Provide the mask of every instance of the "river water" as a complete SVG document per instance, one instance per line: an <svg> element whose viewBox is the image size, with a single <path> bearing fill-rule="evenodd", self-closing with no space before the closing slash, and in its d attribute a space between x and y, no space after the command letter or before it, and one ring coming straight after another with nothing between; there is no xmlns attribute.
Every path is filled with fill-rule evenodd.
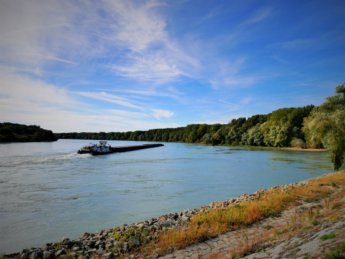
<svg viewBox="0 0 345 259"><path fill-rule="evenodd" d="M91 142L83 140L60 140L56 142L44 143L22 143L0 144L0 254L13 252L32 246L39 247L48 242L58 241L65 237L76 238L84 232L92 232L126 223L131 223L170 212L176 212L205 205L212 201L223 200L271 186L291 183L323 174L333 170L326 153L236 150L228 147L220 147L175 143L164 143L165 147L93 157L89 155L79 155L75 152L82 146ZM132 145L141 144L140 142L110 141L110 145Z"/></svg>

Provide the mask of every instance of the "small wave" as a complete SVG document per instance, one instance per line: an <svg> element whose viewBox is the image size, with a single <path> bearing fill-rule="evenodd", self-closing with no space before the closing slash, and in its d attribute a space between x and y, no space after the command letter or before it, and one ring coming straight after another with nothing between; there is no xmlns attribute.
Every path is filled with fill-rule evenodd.
<svg viewBox="0 0 345 259"><path fill-rule="evenodd" d="M42 156L36 157L38 156L30 157L16 157L18 158L11 161L7 161L3 163L0 163L0 167L12 167L30 164L35 164L50 163L58 161L65 161L79 159L84 159L89 157L91 155L87 154L83 154L81 155L73 152L73 153L54 154L52 155Z"/></svg>

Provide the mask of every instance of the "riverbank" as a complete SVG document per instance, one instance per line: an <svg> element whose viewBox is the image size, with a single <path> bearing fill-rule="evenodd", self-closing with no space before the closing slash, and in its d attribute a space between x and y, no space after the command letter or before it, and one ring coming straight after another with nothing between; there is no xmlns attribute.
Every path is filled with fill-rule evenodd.
<svg viewBox="0 0 345 259"><path fill-rule="evenodd" d="M234 199L211 203L206 206L196 209L164 215L134 224L103 230L97 233L84 233L80 238L73 240L67 238L57 243L49 243L40 248L25 249L20 252L4 256L6 258L48 258L64 256L75 258L79 256L86 256L107 258L120 257L155 257L173 253L204 241L211 240L216 237L220 237L226 233L234 233L241 230L246 232L249 241L251 237L251 229L255 229L256 224L266 224L261 222L269 221L281 216L280 222L285 222L285 213L295 218L294 212L301 210L308 212L311 205L316 212L315 201L319 204L328 204L327 207L336 208L331 216L333 221L329 221L327 217L322 220L316 217L315 220L319 222L318 226L336 223L343 218L344 199L345 189L345 171L331 174L294 184L281 186L258 191L252 194L246 194ZM248 253L245 248L241 253L237 251L238 255ZM317 211L316 215L321 215L322 206ZM216 251L209 250L214 256L218 256ZM217 251L226 251L226 255L230 255L229 249ZM257 243L272 242L268 239ZM291 229L300 229L295 227L290 225ZM263 236L270 236L263 232ZM270 229L267 225L264 229ZM250 251L254 250L252 245ZM276 229L273 225L271 229ZM259 247L256 243L255 247Z"/></svg>
<svg viewBox="0 0 345 259"><path fill-rule="evenodd" d="M243 146L245 145L240 146L222 145L225 146L232 148L230 149L238 150L242 150L261 151L282 151L301 152L326 152L327 150L328 149L320 148L309 148L291 147L274 147L256 146Z"/></svg>

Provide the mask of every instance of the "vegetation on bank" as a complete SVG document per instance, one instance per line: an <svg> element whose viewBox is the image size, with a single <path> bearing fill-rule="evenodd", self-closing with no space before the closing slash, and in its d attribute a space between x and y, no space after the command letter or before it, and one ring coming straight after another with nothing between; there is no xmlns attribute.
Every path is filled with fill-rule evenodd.
<svg viewBox="0 0 345 259"><path fill-rule="evenodd" d="M38 126L33 125L27 126L28 125L17 124L5 122L6 123L0 123L0 143L13 142L26 142L49 141L56 141L57 137L54 135L52 131L43 129Z"/></svg>
<svg viewBox="0 0 345 259"><path fill-rule="evenodd" d="M56 134L57 138L78 139L96 139L119 140L152 141L198 143L217 145L241 145L271 147L323 148L327 148L331 153L331 157L335 170L339 169L344 162L345 148L345 84L336 87L336 95L329 97L319 108L312 105L298 108L285 108L276 110L269 114L265 115L255 115L248 118L242 118L234 119L227 124L195 124L177 128L155 129L144 131L97 133L86 132L78 133L77 132Z"/></svg>
<svg viewBox="0 0 345 259"><path fill-rule="evenodd" d="M196 214L186 226L182 228L168 230L159 236L158 240L151 244L145 246L140 250L145 254L149 254L154 251L161 255L207 240L229 231L248 226L256 222L268 217L277 215L290 206L294 206L303 202L311 202L320 200L345 187L345 173L344 171L309 180L306 184L288 186L284 188L282 187L265 190L253 200L248 200L226 208L220 208L201 213ZM329 235L328 239L334 237Z"/></svg>

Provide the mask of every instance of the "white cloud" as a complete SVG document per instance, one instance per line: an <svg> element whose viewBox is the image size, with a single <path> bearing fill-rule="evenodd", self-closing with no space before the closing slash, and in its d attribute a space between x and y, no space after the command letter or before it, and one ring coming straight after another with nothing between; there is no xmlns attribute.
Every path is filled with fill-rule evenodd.
<svg viewBox="0 0 345 259"><path fill-rule="evenodd" d="M223 87L237 89L235 88L239 88L246 87L252 85L256 82L257 82L258 78L253 76L226 76L224 77L215 79L210 81L210 82L214 89L223 88Z"/></svg>
<svg viewBox="0 0 345 259"><path fill-rule="evenodd" d="M140 106L133 103L125 98L118 96L106 93L107 92L77 92L77 94L81 96L90 98L103 101L117 105L126 107L134 109L142 110L144 109Z"/></svg>
<svg viewBox="0 0 345 259"><path fill-rule="evenodd" d="M145 55L140 57L136 56L131 59L129 64L120 64L112 66L112 71L124 77L132 78L137 80L160 83L168 82L175 79L184 74L173 62L170 63L167 59L163 58L163 55Z"/></svg>
<svg viewBox="0 0 345 259"><path fill-rule="evenodd" d="M214 89L226 88L230 88L234 89L238 88L247 87L252 85L260 79L256 76L243 74L242 72L246 62L244 58L240 58L235 60L231 63L222 61L215 62L215 66L217 69L214 74L210 76L210 83Z"/></svg>
<svg viewBox="0 0 345 259"><path fill-rule="evenodd" d="M28 103L29 102L41 107L48 105L53 105L57 107L75 107L77 103L70 95L67 91L63 89L47 83L43 81L30 79L29 77L21 76L16 74L12 71L3 67L0 67L0 80L1 84L0 91L0 98L3 102L12 100L14 107L19 106L24 103ZM29 109L25 110L22 112L27 112L31 110Z"/></svg>
<svg viewBox="0 0 345 259"><path fill-rule="evenodd" d="M198 61L183 50L169 35L164 17L160 15L160 10L165 6L160 2L152 0L138 2L124 0L110 1L112 0L72 2L63 0L43 1L36 0L24 1L15 0L0 2L0 31L2 36L0 40L0 61L8 65L35 66L40 68L45 67L49 63L61 63L66 66L82 64L87 60L91 61L95 58L108 57L107 63L115 75L141 81L148 81L159 84L165 83L176 79L182 76L190 76L191 72L198 66ZM97 61L92 63L97 66Z"/></svg>
<svg viewBox="0 0 345 259"><path fill-rule="evenodd" d="M161 6L160 2L152 1L140 2L140 4L135 4L131 1L113 1L107 0L106 3L110 13L114 19L113 27L115 32L113 36L115 41L119 42L124 48L128 48L132 51L139 53L148 48L153 44L166 41L167 37L168 37L165 30L165 21L155 13L155 9Z"/></svg>
<svg viewBox="0 0 345 259"><path fill-rule="evenodd" d="M158 119L169 117L172 112L138 105L125 98L103 92L92 92L74 93L43 81L33 79L26 76L16 74L14 71L1 67L0 72L0 80L2 83L0 89L0 121L7 121L28 124L36 124L48 129L52 129L56 132L77 131L118 131L141 130L160 127L172 127L177 125L173 123L157 122ZM90 102L86 101L82 102L75 99L76 96L82 96L116 104L123 107L138 110L134 111L117 109L109 109L101 108Z"/></svg>
<svg viewBox="0 0 345 259"><path fill-rule="evenodd" d="M169 86L168 86L163 90L165 91L161 91L155 87L147 87L144 89L113 89L112 92L115 92L123 94L132 96L134 98L139 98L141 99L149 97L167 97L173 99L178 99L180 100L183 96L183 92L179 91L173 87Z"/></svg>
<svg viewBox="0 0 345 259"><path fill-rule="evenodd" d="M165 118L169 118L173 116L175 114L172 112L167 110L159 109L154 109L152 110L153 114L153 117L157 118L155 119Z"/></svg>
<svg viewBox="0 0 345 259"><path fill-rule="evenodd" d="M198 61L180 48L169 35L166 28L166 23L163 17L159 15L157 9L163 6L161 3L154 1L141 2L136 5L129 1L107 1L110 7L110 11L116 15L114 21L114 30L113 41L119 47L129 52L125 55L125 59L111 65L111 69L115 74L140 81L147 81L160 84L174 80L182 76L190 76L190 73L199 66Z"/></svg>
<svg viewBox="0 0 345 259"><path fill-rule="evenodd" d="M66 53L67 49L83 48L82 42L84 37L73 28L73 18L78 9L74 6L64 1L38 1L34 0L28 1L12 0L14 1L2 1L0 11L0 29L1 33L0 46L1 60L13 64L20 65L41 65L48 61L55 61L73 64L76 62L58 56Z"/></svg>

